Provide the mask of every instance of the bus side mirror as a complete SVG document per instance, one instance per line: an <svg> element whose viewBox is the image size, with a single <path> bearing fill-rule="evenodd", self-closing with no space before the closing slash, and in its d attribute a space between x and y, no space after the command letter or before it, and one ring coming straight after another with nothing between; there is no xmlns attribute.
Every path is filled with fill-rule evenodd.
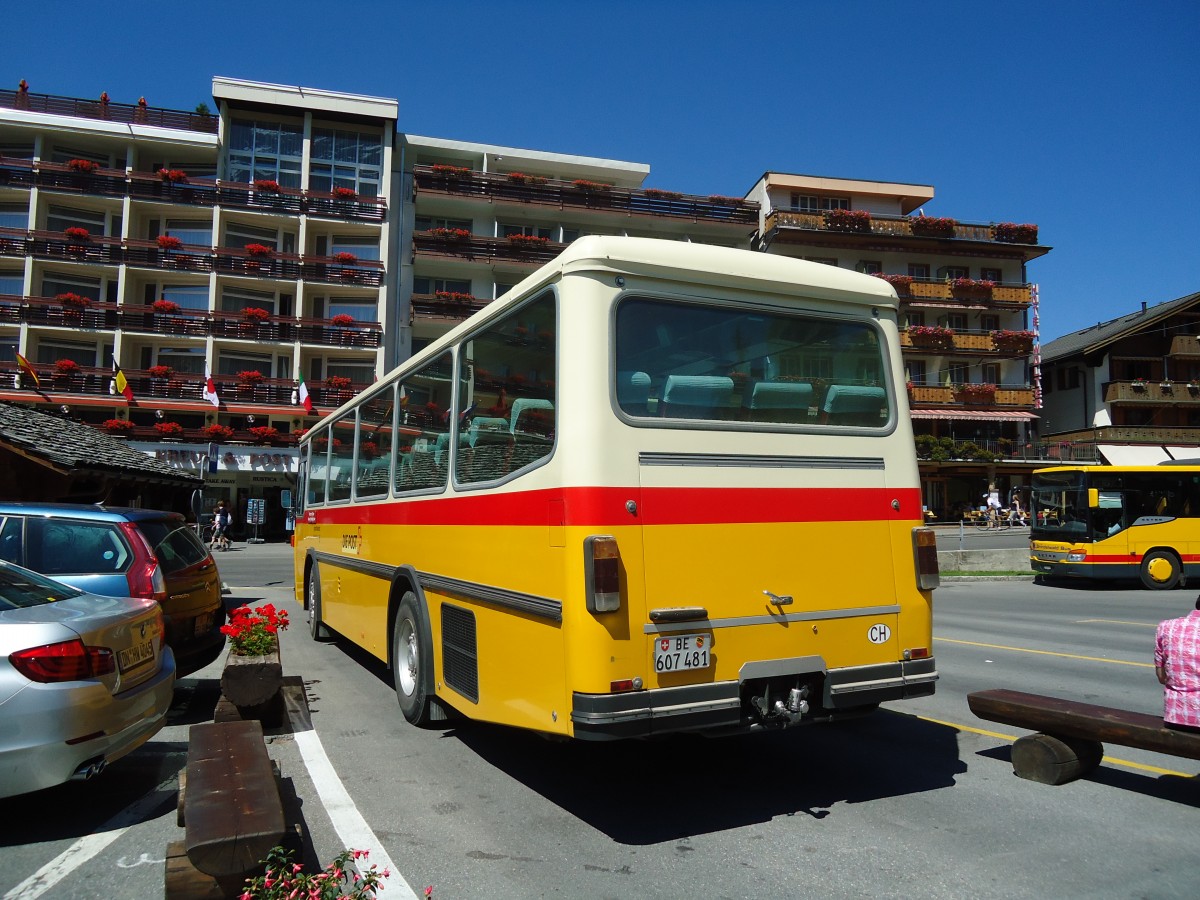
<svg viewBox="0 0 1200 900"><path fill-rule="evenodd" d="M1088 488L1088 507L1094 509L1099 508L1100 504L1099 499L1099 490L1096 488Z"/></svg>

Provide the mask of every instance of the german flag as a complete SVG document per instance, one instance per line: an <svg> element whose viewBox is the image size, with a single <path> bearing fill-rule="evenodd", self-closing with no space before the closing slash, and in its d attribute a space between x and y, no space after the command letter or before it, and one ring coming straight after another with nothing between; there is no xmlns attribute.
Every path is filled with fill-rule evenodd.
<svg viewBox="0 0 1200 900"><path fill-rule="evenodd" d="M40 381L36 372L26 358L19 353L15 353L16 360L22 373L31 379L35 388L40 388Z"/></svg>
<svg viewBox="0 0 1200 900"><path fill-rule="evenodd" d="M125 397L127 401L133 401L134 397L132 389L129 385L123 372L113 356L113 375L116 392L121 394Z"/></svg>

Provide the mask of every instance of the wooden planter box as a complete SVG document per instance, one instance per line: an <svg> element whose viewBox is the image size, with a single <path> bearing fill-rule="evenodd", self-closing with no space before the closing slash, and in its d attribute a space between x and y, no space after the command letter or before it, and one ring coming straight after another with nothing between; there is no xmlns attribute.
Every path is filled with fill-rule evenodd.
<svg viewBox="0 0 1200 900"><path fill-rule="evenodd" d="M280 692L283 678L280 654L277 640L274 652L263 656L239 656L229 652L221 678L222 694L247 718L255 718L258 711L270 709Z"/></svg>

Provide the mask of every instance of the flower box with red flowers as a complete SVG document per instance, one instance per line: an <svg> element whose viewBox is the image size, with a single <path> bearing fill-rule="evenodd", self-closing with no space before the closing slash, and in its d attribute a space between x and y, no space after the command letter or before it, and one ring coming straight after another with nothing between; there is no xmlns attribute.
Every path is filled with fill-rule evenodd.
<svg viewBox="0 0 1200 900"><path fill-rule="evenodd" d="M993 383L974 383L972 384L962 384L959 388L959 392L962 398L968 402L989 402L993 400L996 394L997 386Z"/></svg>
<svg viewBox="0 0 1200 900"><path fill-rule="evenodd" d="M682 198L683 194L679 192L652 188L644 190L646 196L653 199L670 200L677 200Z"/></svg>
<svg viewBox="0 0 1200 900"><path fill-rule="evenodd" d="M336 263L347 265L353 265L358 262L358 258L356 254L349 252L343 251L335 253L332 258Z"/></svg>
<svg viewBox="0 0 1200 900"><path fill-rule="evenodd" d="M267 245L256 243L245 244L244 249L248 256L255 258L264 258L272 256L274 252L273 248Z"/></svg>
<svg viewBox="0 0 1200 900"><path fill-rule="evenodd" d="M334 187L332 193L335 199L344 200L352 200L357 198L357 192L352 189L344 187Z"/></svg>
<svg viewBox="0 0 1200 900"><path fill-rule="evenodd" d="M1012 352L1029 352L1032 348L1035 332L1027 330L995 330L990 333L993 343L997 350Z"/></svg>
<svg viewBox="0 0 1200 900"><path fill-rule="evenodd" d="M92 303L91 298L72 292L58 294L54 297L56 301L67 307L83 308L88 306Z"/></svg>
<svg viewBox="0 0 1200 900"><path fill-rule="evenodd" d="M179 312L181 308L178 303L165 299L160 299L154 301L151 305L152 310L156 313L162 313L167 314Z"/></svg>
<svg viewBox="0 0 1200 900"><path fill-rule="evenodd" d="M64 231L65 236L73 242L85 242L89 241L91 236L88 229L80 227L67 227Z"/></svg>
<svg viewBox="0 0 1200 900"><path fill-rule="evenodd" d="M184 428L180 423L174 422L159 422L154 425L155 431L162 437L182 437L184 433Z"/></svg>
<svg viewBox="0 0 1200 900"><path fill-rule="evenodd" d="M227 441L233 438L234 434L234 430L229 426L218 424L207 425L202 431L205 438L210 441Z"/></svg>
<svg viewBox="0 0 1200 900"><path fill-rule="evenodd" d="M352 383L350 378L345 376L330 376L325 379L325 385L330 388L337 389L346 389L350 387Z"/></svg>
<svg viewBox="0 0 1200 900"><path fill-rule="evenodd" d="M913 276L898 274L887 274L880 272L875 272L871 275L885 281L894 287L898 293L908 293L915 279Z"/></svg>
<svg viewBox="0 0 1200 900"><path fill-rule="evenodd" d="M150 378L159 379L165 379L170 378L174 371L172 367L167 365L155 365L147 368L147 374Z"/></svg>
<svg viewBox="0 0 1200 900"><path fill-rule="evenodd" d="M257 426L249 428L248 432L255 443L262 444L270 443L279 437L279 430L272 426Z"/></svg>
<svg viewBox="0 0 1200 900"><path fill-rule="evenodd" d="M944 217L933 217L918 215L909 219L910 229L914 235L942 237L953 237L957 223L956 219Z"/></svg>
<svg viewBox="0 0 1200 900"><path fill-rule="evenodd" d="M829 230L836 231L869 233L871 229L871 218L870 213L864 210L836 209L831 209L824 212L824 219L825 227Z"/></svg>
<svg viewBox="0 0 1200 900"><path fill-rule="evenodd" d="M549 244L549 239L545 237L534 235L529 235L518 233L507 235L507 239L511 245L519 247L543 247Z"/></svg>
<svg viewBox="0 0 1200 900"><path fill-rule="evenodd" d="M185 171L181 170L164 168L159 170L158 174L162 181L168 183L184 183L188 181L188 177Z"/></svg>
<svg viewBox="0 0 1200 900"><path fill-rule="evenodd" d="M72 359L68 358L63 358L55 361L55 370L56 374L65 375L70 375L78 373L81 369L80 365Z"/></svg>
<svg viewBox="0 0 1200 900"><path fill-rule="evenodd" d="M93 161L84 159L72 159L67 162L67 166L71 171L84 174L92 174L100 168L99 164Z"/></svg>
<svg viewBox="0 0 1200 900"><path fill-rule="evenodd" d="M576 179L570 184L577 189L587 192L604 192L611 191L613 185L605 183L596 182L584 179Z"/></svg>
<svg viewBox="0 0 1200 900"><path fill-rule="evenodd" d="M264 380L264 376L259 370L243 370L235 374L240 384L251 385L257 384Z"/></svg>
<svg viewBox="0 0 1200 900"><path fill-rule="evenodd" d="M951 279L950 285L952 291L955 295L977 297L990 295L992 290L995 286L995 282L988 280L982 280L963 277Z"/></svg>
<svg viewBox="0 0 1200 900"><path fill-rule="evenodd" d="M1038 244L1038 225L1028 223L1022 224L1006 222L996 224L993 229L995 240L1001 242L1027 244Z"/></svg>
<svg viewBox="0 0 1200 900"><path fill-rule="evenodd" d="M331 325L342 327L355 325L355 319L351 315L342 313L333 316L330 320Z"/></svg>
<svg viewBox="0 0 1200 900"><path fill-rule="evenodd" d="M711 203L718 205L729 206L737 206L742 204L742 198L723 195L714 194L708 195L707 200Z"/></svg>
<svg viewBox="0 0 1200 900"><path fill-rule="evenodd" d="M257 307L245 307L242 311L243 317L250 322L255 323L262 323L267 321L270 317L270 312L265 309Z"/></svg>
<svg viewBox="0 0 1200 900"><path fill-rule="evenodd" d="M941 326L912 326L907 329L907 333L914 346L948 349L953 346L954 330Z"/></svg>
<svg viewBox="0 0 1200 900"><path fill-rule="evenodd" d="M125 419L117 419L108 419L101 423L102 430L109 434L129 434L133 429L133 423Z"/></svg>
<svg viewBox="0 0 1200 900"><path fill-rule="evenodd" d="M377 457L379 452L377 443L373 441L365 441L360 444L359 449L360 457L371 460Z"/></svg>
<svg viewBox="0 0 1200 900"><path fill-rule="evenodd" d="M473 302L477 299L473 294L460 292L444 291L436 291L435 294L436 299L447 302L463 304Z"/></svg>
<svg viewBox="0 0 1200 900"><path fill-rule="evenodd" d="M255 190L263 192L274 193L279 193L282 189L277 181L266 179L258 179L253 181L253 186Z"/></svg>
<svg viewBox="0 0 1200 900"><path fill-rule="evenodd" d="M178 250L183 248L183 242L180 238L171 235L162 235L156 238L156 243L159 248L165 250Z"/></svg>
<svg viewBox="0 0 1200 900"><path fill-rule="evenodd" d="M470 239L472 234L469 230L458 228L436 227L427 232L431 236L444 239L448 241L466 241Z"/></svg>
<svg viewBox="0 0 1200 900"><path fill-rule="evenodd" d="M450 178L463 178L471 176L472 172L471 168L458 166L442 164L436 164L431 167L433 174Z"/></svg>

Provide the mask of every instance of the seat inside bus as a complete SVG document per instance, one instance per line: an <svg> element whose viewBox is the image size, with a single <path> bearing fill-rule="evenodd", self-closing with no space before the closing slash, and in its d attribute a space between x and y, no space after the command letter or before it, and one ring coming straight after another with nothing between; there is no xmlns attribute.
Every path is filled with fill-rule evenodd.
<svg viewBox="0 0 1200 900"><path fill-rule="evenodd" d="M887 396L884 388L879 386L847 385L836 384L829 387L822 410L822 421L827 424L853 426L879 426L886 415Z"/></svg>
<svg viewBox="0 0 1200 900"><path fill-rule="evenodd" d="M811 407L815 405L815 393L812 385L808 383L786 382L771 382L759 381L743 399L743 407L752 421L797 423L808 421Z"/></svg>
<svg viewBox="0 0 1200 900"><path fill-rule="evenodd" d="M720 419L729 417L734 390L734 382L731 377L705 375L701 376L672 374L667 377L663 389L660 406L664 417Z"/></svg>

